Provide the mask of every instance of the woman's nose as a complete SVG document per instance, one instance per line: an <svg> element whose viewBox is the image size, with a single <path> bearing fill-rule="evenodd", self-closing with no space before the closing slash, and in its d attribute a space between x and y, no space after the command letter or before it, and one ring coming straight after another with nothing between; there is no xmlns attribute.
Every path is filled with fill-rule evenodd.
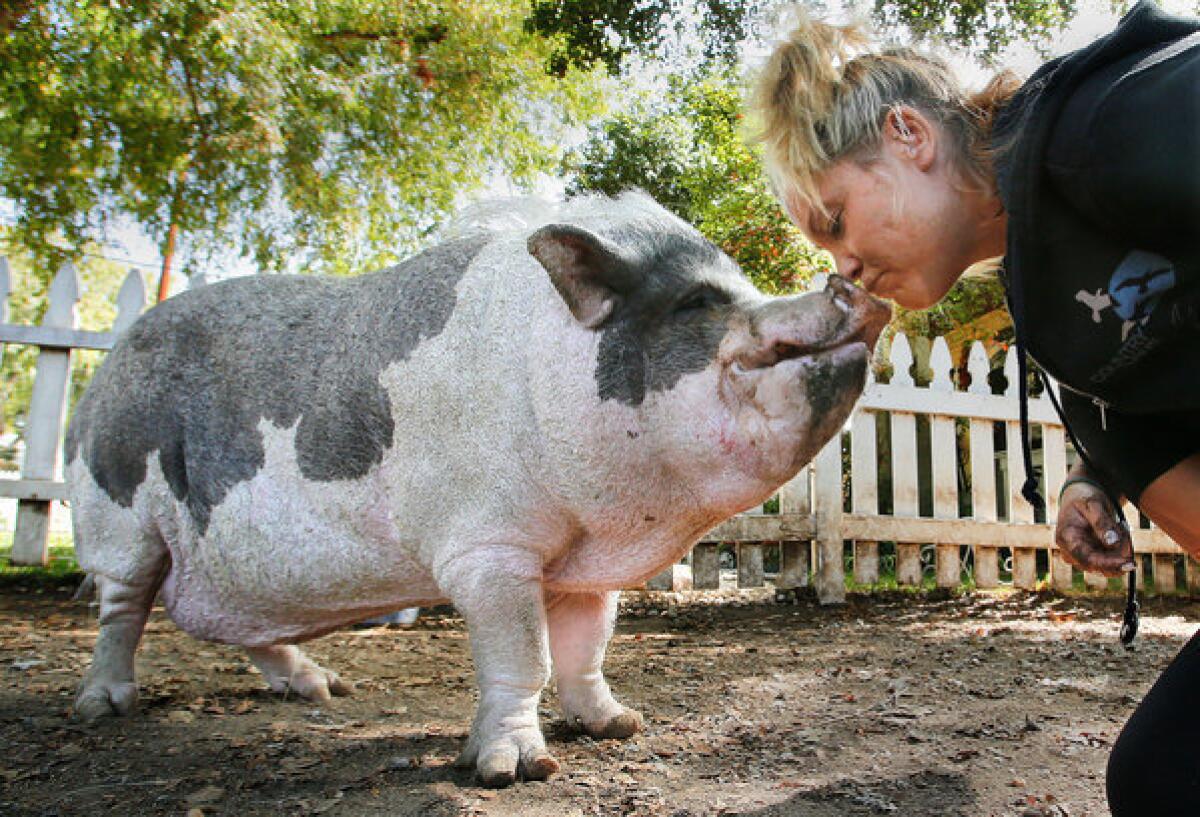
<svg viewBox="0 0 1200 817"><path fill-rule="evenodd" d="M834 256L836 269L839 274L851 281L857 281L862 274L863 268L861 261L853 255L839 253Z"/></svg>

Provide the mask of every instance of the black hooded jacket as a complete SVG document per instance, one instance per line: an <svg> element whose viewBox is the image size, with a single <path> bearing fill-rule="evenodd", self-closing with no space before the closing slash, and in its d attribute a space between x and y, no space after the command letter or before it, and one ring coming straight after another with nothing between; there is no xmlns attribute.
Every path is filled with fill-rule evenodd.
<svg viewBox="0 0 1200 817"><path fill-rule="evenodd" d="M999 115L993 139L1000 192L1008 217L1004 278L1019 345L1062 386L1088 399L1068 401L1069 424L1097 422L1097 417L1080 417L1080 405L1098 414L1107 408L1131 415L1200 410L1200 22L1169 16L1149 2L1140 2L1107 37L1041 67Z"/></svg>
<svg viewBox="0 0 1200 817"><path fill-rule="evenodd" d="M1144 414L1200 405L1200 22L1170 17L1144 1L1127 14L1113 32L1084 49L1046 64L1028 81L999 117L994 138L1001 195L1009 218L1004 270L1017 334L1035 360L1060 383L1127 412Z"/></svg>

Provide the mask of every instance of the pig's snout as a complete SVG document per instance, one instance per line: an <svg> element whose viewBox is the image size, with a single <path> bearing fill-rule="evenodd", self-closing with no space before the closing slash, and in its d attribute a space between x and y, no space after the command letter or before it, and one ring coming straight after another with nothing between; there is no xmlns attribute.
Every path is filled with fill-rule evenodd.
<svg viewBox="0 0 1200 817"><path fill-rule="evenodd" d="M831 275L824 291L794 298L784 298L773 301L756 314L754 322L755 348L742 356L741 363L746 369L772 366L782 361L816 354L854 343L863 343L869 350L873 347L879 335L890 319L892 307L837 275Z"/></svg>
<svg viewBox="0 0 1200 817"><path fill-rule="evenodd" d="M835 306L849 315L849 329L843 342L861 341L872 349L879 335L890 320L892 311L890 305L868 293L865 289L854 285L840 275L834 274L829 276L825 292L831 297Z"/></svg>

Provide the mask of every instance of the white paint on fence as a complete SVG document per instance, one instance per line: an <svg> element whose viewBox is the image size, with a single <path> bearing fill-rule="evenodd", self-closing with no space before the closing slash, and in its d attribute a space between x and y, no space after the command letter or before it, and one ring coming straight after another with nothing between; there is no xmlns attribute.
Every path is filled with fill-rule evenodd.
<svg viewBox="0 0 1200 817"><path fill-rule="evenodd" d="M866 583L878 581L881 542L894 543L896 581L911 586L922 582L921 546L934 545L937 583L943 587L960 583L964 549L971 550L975 584L984 589L1001 584L1001 553L1007 554L1003 566L1016 588L1033 589L1038 583L1038 551L1047 553L1048 580L1059 588L1069 587L1075 573L1054 547L1053 530L1059 491L1067 473L1069 446L1064 429L1046 395L1029 398L1030 429L1042 439L1033 453L1047 507L1047 518L1039 522L1020 492L1025 473L1019 415L1016 351L1009 349L1002 368L1007 384L1004 395L993 394L989 379L991 369L984 345L975 341L965 359L970 382L964 390L956 388L951 353L943 338L934 340L930 354L931 382L927 387L914 384L912 348L903 334L896 334L891 349L892 379L887 383L869 382L850 420L849 515L839 513L843 499L841 440L832 440L813 463L814 511L811 516L783 511L777 518L749 512L721 525L705 538L705 543L743 541L750 536L787 543L789 536L813 535L822 544L814 582L820 599L833 602L842 598L840 541L852 540L855 580ZM1149 556L1156 586L1165 591L1175 587L1177 563L1182 552L1160 529L1134 530L1135 551ZM918 474L918 417L928 418L931 476L923 485ZM890 457L880 450L875 417L885 412L890 435ZM889 470L892 484L891 513L880 513L880 479ZM1200 566L1188 559L1185 574L1188 587L1200 589ZM970 507L960 493L960 471L969 482ZM1105 577L1085 574L1089 588L1108 585ZM996 452L996 423L1000 423L1002 451ZM919 508L928 503L933 516L921 517ZM966 434L959 440L958 419L965 420Z"/></svg>
<svg viewBox="0 0 1200 817"><path fill-rule="evenodd" d="M67 496L61 478L62 440L66 422L72 348L110 349L115 336L133 323L144 308L146 291L140 273L130 270L116 298L118 313L111 332L90 332L76 329L76 309L80 294L79 277L74 267L68 264L61 268L50 285L46 312L40 326L20 326L9 324L7 302L11 284L7 259L0 259L0 342L38 345L39 351L24 436L21 479L0 481L0 497L17 500L11 560L16 564L44 564L47 560L52 514L56 505Z"/></svg>

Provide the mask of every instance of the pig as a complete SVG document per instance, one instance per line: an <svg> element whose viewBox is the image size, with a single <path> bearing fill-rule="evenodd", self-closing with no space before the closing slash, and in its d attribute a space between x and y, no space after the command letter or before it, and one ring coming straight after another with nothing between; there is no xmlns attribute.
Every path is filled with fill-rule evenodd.
<svg viewBox="0 0 1200 817"><path fill-rule="evenodd" d="M178 295L146 312L117 342L73 412L64 450L78 561L96 583L99 635L74 705L85 721L132 711L137 697L133 657L157 593L175 624L196 638L242 646L271 688L320 702L351 690L335 673L307 658L295 644L367 618L404 608L450 602L462 613L481 695L460 761L490 787L547 777L558 769L539 728L538 698L554 674L565 721L596 738L624 738L640 730L643 717L615 699L601 671L621 588L639 584L679 559L716 523L769 497L840 430L863 386L872 347L889 316L889 307L836 276L821 293L768 298L753 286L729 256L643 193L560 202L535 223L470 228L395 267L359 277L259 276L224 281Z"/></svg>

